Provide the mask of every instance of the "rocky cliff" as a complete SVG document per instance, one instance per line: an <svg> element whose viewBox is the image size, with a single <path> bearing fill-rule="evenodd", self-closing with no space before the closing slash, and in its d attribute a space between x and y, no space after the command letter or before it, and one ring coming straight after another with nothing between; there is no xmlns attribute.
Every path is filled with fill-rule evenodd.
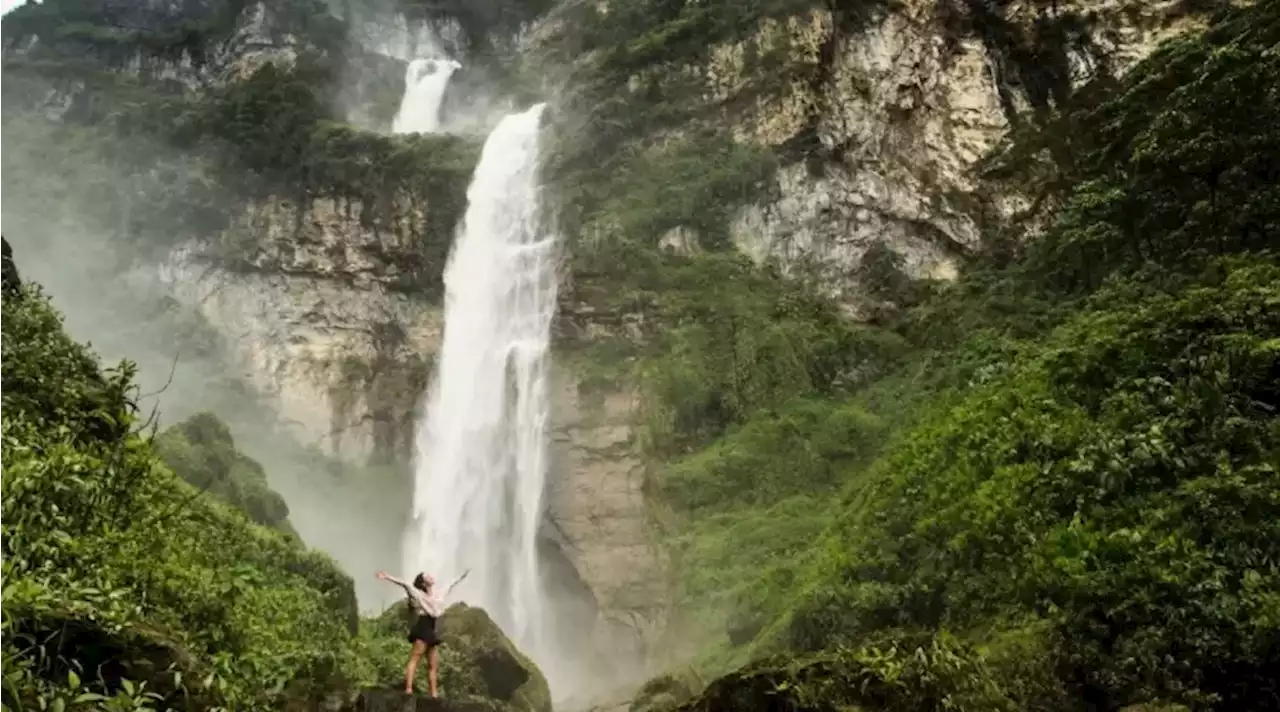
<svg viewBox="0 0 1280 712"><path fill-rule="evenodd" d="M834 292L856 298L861 259L874 244L890 247L911 277L953 278L959 259L977 249L982 226L1024 211L1036 196L984 183L981 164L1013 128L1037 121L1090 81L1120 75L1164 39L1202 25L1212 4L1179 1L1045 2L1038 0L910 0L897 3L770 3L711 19L690 11L657 20L628 17L630 31L584 39L582 26L594 21L604 26L625 13L607 4L571 3L539 36L545 52L563 59L564 46L583 48L565 85L564 101L579 113L565 117L565 130L588 151L623 145L627 155L643 154L706 130L729 132L736 143L764 147L777 158L776 170L762 196L741 195L742 204L728 219L731 242L760 262L773 257L788 269L818 274ZM586 222L584 233L619 231L609 215L593 215ZM669 237L683 246L690 242L688 231Z"/></svg>
<svg viewBox="0 0 1280 712"><path fill-rule="evenodd" d="M220 238L233 244L230 251L217 242L190 242L175 248L158 267L160 277L180 300L193 306L228 342L249 382L272 404L287 432L335 457L350 462L404 462L412 455L413 421L443 334L439 303L407 294L401 286L413 280L402 265L417 252L414 237L420 229L380 230L359 224L359 206L318 199L303 207L274 197L247 207ZM405 208L404 221L422 219Z"/></svg>

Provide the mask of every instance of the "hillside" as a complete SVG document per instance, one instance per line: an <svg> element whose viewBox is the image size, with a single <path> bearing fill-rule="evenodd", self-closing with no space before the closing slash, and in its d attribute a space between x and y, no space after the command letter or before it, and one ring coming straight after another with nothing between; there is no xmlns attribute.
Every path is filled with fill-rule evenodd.
<svg viewBox="0 0 1280 712"><path fill-rule="evenodd" d="M1046 145L1073 161L1056 165L1055 216L1043 235L1013 240L997 233L953 284L914 280L885 260L871 281L894 307L870 325L844 328L820 299L793 281L746 277L752 269L729 256L668 260L656 274L700 274L656 289L655 336L636 370L655 396L647 433L664 459L652 479L672 544L683 617L671 641L702 625L711 644L700 647L702 677L764 656L779 655L712 684L688 709L755 709L781 693L800 709L837 709L843 704L900 709L1108 709L1160 701L1214 709L1276 709L1276 632L1277 480L1277 272L1274 187L1280 139L1266 119L1279 97L1274 49L1280 27L1274 6L1261 5L1218 15L1208 32L1169 42L1113 86L1097 87L1038 130L1014 136L1006 152L1023 157L1011 167L1028 172Z"/></svg>
<svg viewBox="0 0 1280 712"><path fill-rule="evenodd" d="M38 286L19 284L16 269L6 253L3 358L3 492L4 588L3 697L5 709L345 710L361 686L383 687L403 674L403 631L375 620L359 621L352 580L326 555L305 549L294 535L254 524L255 519L287 529L278 495L265 488L258 470L223 437L225 426L209 415L179 425L155 439L136 409L132 364L103 371L91 351L70 339ZM545 683L480 610L452 610L442 619L455 651L444 667L455 699L496 709L542 712L549 709ZM521 674L509 689L494 682L488 666L496 666L498 677ZM240 470L219 470L230 461Z"/></svg>

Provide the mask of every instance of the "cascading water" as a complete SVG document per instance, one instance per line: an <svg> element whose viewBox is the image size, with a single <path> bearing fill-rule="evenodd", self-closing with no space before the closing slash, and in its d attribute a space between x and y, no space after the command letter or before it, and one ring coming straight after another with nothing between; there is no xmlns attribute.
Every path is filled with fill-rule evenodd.
<svg viewBox="0 0 1280 712"><path fill-rule="evenodd" d="M398 134L409 133L433 133L439 130L441 107L450 77L462 65L451 59L441 58L411 60L406 70L405 90L400 107L393 121L393 132Z"/></svg>
<svg viewBox="0 0 1280 712"><path fill-rule="evenodd" d="M443 344L417 437L413 515L405 544L406 572L429 570L443 587L468 568L472 572L454 595L487 610L515 643L543 667L555 660L548 634L546 595L540 576L536 545L546 470L546 430L549 414L547 375L550 328L556 301L556 240L540 231L537 166L542 103L524 112L505 117L487 139L468 192L468 207L445 272L445 323Z"/></svg>

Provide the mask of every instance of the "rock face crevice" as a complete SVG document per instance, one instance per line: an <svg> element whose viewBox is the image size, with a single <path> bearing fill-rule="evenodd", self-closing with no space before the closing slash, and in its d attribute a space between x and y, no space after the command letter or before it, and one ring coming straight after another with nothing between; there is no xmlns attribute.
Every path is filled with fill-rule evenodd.
<svg viewBox="0 0 1280 712"><path fill-rule="evenodd" d="M664 621L667 593L660 550L652 535L644 493L645 463L636 439L636 389L621 384L591 399L584 398L580 381L567 360L553 370L551 467L548 478L547 513L551 535L559 540L563 553L589 590L598 613L590 639L596 649L608 652L613 664L632 667L648 657L648 647Z"/></svg>

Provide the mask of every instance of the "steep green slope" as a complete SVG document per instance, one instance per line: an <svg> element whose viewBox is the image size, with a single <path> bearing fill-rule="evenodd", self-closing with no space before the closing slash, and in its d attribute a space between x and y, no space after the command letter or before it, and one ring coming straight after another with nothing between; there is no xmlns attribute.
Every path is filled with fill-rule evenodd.
<svg viewBox="0 0 1280 712"><path fill-rule="evenodd" d="M38 290L29 289L21 297L4 299L3 367L5 687L6 705L25 710L38 702L70 704L83 692L114 694L139 690L142 683L168 705L191 709L212 705L263 709L282 699L304 700L322 694L340 668L350 665L346 648L357 622L352 584L325 556L306 551L284 535L251 525L244 516L183 483L157 462L146 440L132 430L140 425L131 405L130 368L102 373L90 353L61 332L60 319Z"/></svg>
<svg viewBox="0 0 1280 712"><path fill-rule="evenodd" d="M1044 237L1013 241L998 233L956 285L911 284L888 265L878 284L908 310L882 315L877 326L850 330L806 309L795 327L737 321L757 299L783 305L802 284L764 293L760 281L707 278L694 288L655 295L656 303L694 304L648 345L642 359L660 418L646 429L662 463L651 479L675 565L681 622L673 639L701 630L704 672L717 672L765 654L781 654L711 686L698 709L754 709L781 693L800 709L1085 709L1172 700L1213 709L1275 709L1279 699L1272 671L1280 667L1280 528L1280 348L1279 204L1273 178L1280 167L1280 138L1270 117L1280 108L1280 14L1272 3L1220 13L1206 34L1173 41L1112 87L1091 88L1041 134L1019 134L1007 157L1069 143L1072 162L1054 165L1057 217ZM680 269L711 273L705 256ZM874 343L878 347L851 357L849 343Z"/></svg>
<svg viewBox="0 0 1280 712"><path fill-rule="evenodd" d="M153 447L134 408L130 364L103 372L90 352L63 333L60 319L36 286L18 286L6 255L6 294L3 301L3 595L3 700L6 710L63 709L307 710L346 703L360 685L387 684L401 676L406 648L401 627L358 621L352 581L326 556L305 550L291 534L254 524L251 519L287 528L282 503L261 479L261 471L236 450L219 422L200 415L159 436ZM493 625L467 624L451 612L471 637L456 636L445 656L459 692L491 710L518 704L483 688L466 690L464 664L484 662L486 646L509 645ZM526 674L518 709L545 710L546 686L536 669Z"/></svg>

